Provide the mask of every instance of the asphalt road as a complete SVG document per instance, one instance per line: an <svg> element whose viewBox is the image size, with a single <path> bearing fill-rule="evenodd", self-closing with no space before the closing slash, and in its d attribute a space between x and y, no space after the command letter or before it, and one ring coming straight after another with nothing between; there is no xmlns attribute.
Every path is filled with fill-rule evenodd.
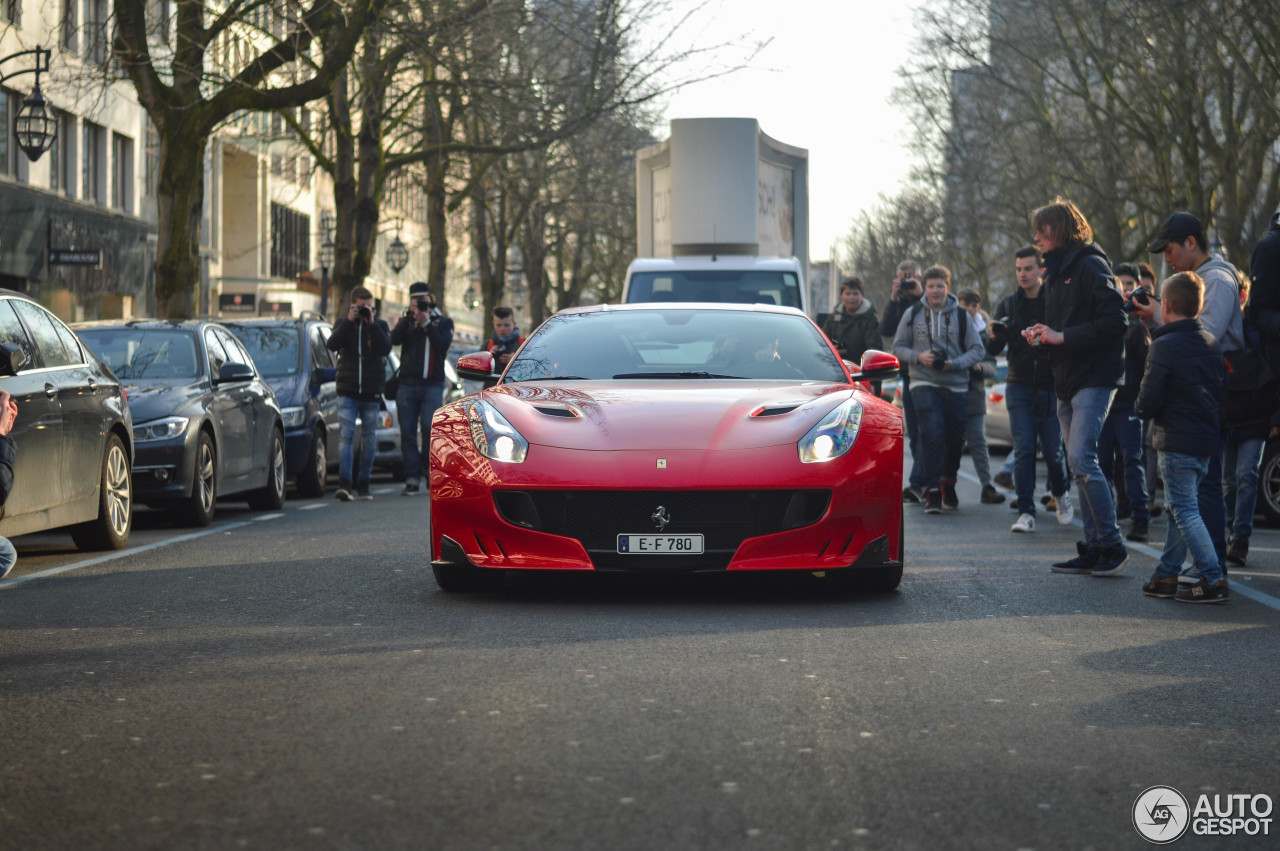
<svg viewBox="0 0 1280 851"><path fill-rule="evenodd" d="M977 505L977 484L965 480L960 510L931 518L913 510L907 519L907 573L899 593L833 596L816 579L728 576L686 579L520 576L495 595L455 596L437 591L425 560L426 498L402 498L391 483L376 484L373 503L291 499L280 513L261 515L228 502L211 528L193 536L145 513L124 556L102 560L76 553L62 535L19 538L20 567L0 588L0 848L7 849L969 849L1103 849L1148 847L1131 823L1135 799L1149 786L1170 785L1194 801L1200 794L1280 795L1280 651L1280 534L1262 531L1230 604L1202 607L1143 597L1139 589L1155 562L1137 552L1122 577L1105 579L1050 574L1048 563L1073 551L1074 532L1043 516L1036 535L1012 536L1009 507ZM1273 837L1188 835L1175 848L1276 848Z"/></svg>

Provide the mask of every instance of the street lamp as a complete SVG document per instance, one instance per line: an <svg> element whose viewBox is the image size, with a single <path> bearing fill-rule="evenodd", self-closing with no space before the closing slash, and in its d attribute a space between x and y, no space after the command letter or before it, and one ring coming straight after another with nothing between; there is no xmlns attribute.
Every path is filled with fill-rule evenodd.
<svg viewBox="0 0 1280 851"><path fill-rule="evenodd" d="M0 75L0 83L27 73L34 73L36 77L32 92L24 101L15 118L14 131L18 145L33 163L52 147L57 136L57 119L52 108L43 95L39 86L39 74L50 70L51 50L38 47L31 50L18 52L0 59L0 65L13 59L31 55L36 57L35 67Z"/></svg>
<svg viewBox="0 0 1280 851"><path fill-rule="evenodd" d="M387 247L385 260L390 267L397 275L408 265L409 255L407 247L400 238L399 232L403 219L397 217L396 234L394 239Z"/></svg>
<svg viewBox="0 0 1280 851"><path fill-rule="evenodd" d="M334 244L326 228L323 234L318 256L322 274L321 279L320 314L327 319L329 284L328 272L333 266L335 255Z"/></svg>

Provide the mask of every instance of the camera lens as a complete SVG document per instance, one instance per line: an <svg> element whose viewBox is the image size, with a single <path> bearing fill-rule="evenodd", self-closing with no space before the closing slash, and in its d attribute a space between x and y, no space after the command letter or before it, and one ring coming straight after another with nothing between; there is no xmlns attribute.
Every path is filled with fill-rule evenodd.
<svg viewBox="0 0 1280 851"><path fill-rule="evenodd" d="M416 306L419 311L425 312L431 310L432 304L428 300L424 299L418 299L416 302Z"/></svg>

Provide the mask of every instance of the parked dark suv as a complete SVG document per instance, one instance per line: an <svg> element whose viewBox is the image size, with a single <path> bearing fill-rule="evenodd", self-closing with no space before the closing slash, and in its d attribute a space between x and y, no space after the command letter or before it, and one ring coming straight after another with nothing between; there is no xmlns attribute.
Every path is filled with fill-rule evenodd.
<svg viewBox="0 0 1280 851"><path fill-rule="evenodd" d="M299 494L305 497L321 496L326 490L327 469L331 459L336 462L340 436L334 362L325 344L333 328L317 314L305 313L298 318L227 320L222 322L249 350L261 374L272 388L281 407L285 431L287 476L295 481Z"/></svg>
<svg viewBox="0 0 1280 851"><path fill-rule="evenodd" d="M213 521L216 497L237 493L246 494L250 507L261 511L281 507L285 493L284 431L279 406L271 389L260 376L249 353L229 330L212 321L137 320L120 323L88 323L75 326L82 340L112 369L127 391L136 448L134 487L136 500L150 506L166 508L177 524L203 526Z"/></svg>
<svg viewBox="0 0 1280 851"><path fill-rule="evenodd" d="M57 317L24 295L0 289L0 389L11 394L19 413L10 434L17 446L13 488L0 513L0 534L10 537L66 526L80 549L119 549L128 541L133 508L131 474L133 455L132 423L121 384L111 372Z"/></svg>

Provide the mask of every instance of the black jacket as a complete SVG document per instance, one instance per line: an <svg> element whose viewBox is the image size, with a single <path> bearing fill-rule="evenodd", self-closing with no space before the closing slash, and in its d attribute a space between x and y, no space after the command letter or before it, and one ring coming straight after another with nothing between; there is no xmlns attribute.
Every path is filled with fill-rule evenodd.
<svg viewBox="0 0 1280 851"><path fill-rule="evenodd" d="M1137 398L1147 359L1151 338L1151 333L1136 315L1130 315L1129 326L1124 339L1125 363L1125 373L1124 384L1119 387L1114 398L1116 402L1133 402Z"/></svg>
<svg viewBox="0 0 1280 851"><path fill-rule="evenodd" d="M400 357L400 383L408 384L444 385L444 362L453 339L454 325L452 318L443 315L421 327L409 316L402 316L390 336L390 344L401 346ZM430 353L429 371L424 374L424 360L429 347Z"/></svg>
<svg viewBox="0 0 1280 851"><path fill-rule="evenodd" d="M17 451L16 444L8 435L0 435L0 506L4 505L12 488Z"/></svg>
<svg viewBox="0 0 1280 851"><path fill-rule="evenodd" d="M1219 439L1219 412L1225 380L1225 363L1218 343L1203 327L1198 319L1182 319L1154 329L1145 373L1135 405L1135 412L1140 418L1153 420L1152 446L1158 450L1203 457L1212 455L1217 450Z"/></svg>
<svg viewBox="0 0 1280 851"><path fill-rule="evenodd" d="M327 343L328 348L338 354L338 365L336 371L336 388L339 396L364 401L378 401L385 386L385 373L384 358L392 351L386 323L380 319L368 324L355 322L343 317L338 319Z"/></svg>
<svg viewBox="0 0 1280 851"><path fill-rule="evenodd" d="M822 329L840 353L843 359L853 362L859 362L864 352L869 349L880 349L882 345L879 334L879 320L873 303L868 299L864 298L858 311L853 316L845 313L843 301L838 304L824 323Z"/></svg>
<svg viewBox="0 0 1280 851"><path fill-rule="evenodd" d="M1004 340L991 339L986 346L991 355L997 355L1008 346L1007 362L1008 366L1006 382L1052 390L1054 385L1050 356L1047 346L1031 346L1021 334L1024 329L1044 322L1046 299L1043 288L1038 298L1028 299L1020 287L1016 291L1004 297L998 304L992 318L1007 325L1007 333Z"/></svg>
<svg viewBox="0 0 1280 851"><path fill-rule="evenodd" d="M895 337L902 318L910 308L920 301L923 296L906 296L900 295L888 303L884 315L880 321L880 336L891 340ZM904 379L909 380L909 364L903 362L900 366L900 373Z"/></svg>
<svg viewBox="0 0 1280 851"><path fill-rule="evenodd" d="M1128 324L1121 293L1115 282L1110 264L1104 252L1095 245L1077 243L1053 249L1044 255L1045 324L1064 335L1063 345L1049 346L1056 393L1059 399L1069 399L1082 389L1092 387L1118 387L1124 380L1124 337Z"/></svg>
<svg viewBox="0 0 1280 851"><path fill-rule="evenodd" d="M1280 368L1280 212L1272 216L1270 230L1253 248L1250 262L1251 286L1246 316L1251 325L1260 335L1273 369Z"/></svg>

